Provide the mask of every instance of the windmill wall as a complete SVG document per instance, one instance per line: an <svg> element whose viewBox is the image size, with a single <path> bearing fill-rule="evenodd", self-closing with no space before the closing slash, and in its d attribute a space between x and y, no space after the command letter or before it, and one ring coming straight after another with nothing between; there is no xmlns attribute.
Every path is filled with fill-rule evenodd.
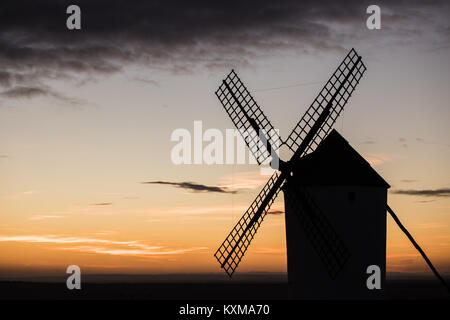
<svg viewBox="0 0 450 320"><path fill-rule="evenodd" d="M305 189L322 213L327 217L335 231L342 240L351 255L342 269L335 279L331 279L323 263L311 244L297 216L299 208L290 202L285 192L288 279L292 298L329 298L333 299L352 298L373 298L382 297L385 286L386 262L386 225L387 191L390 186L370 165L337 131L333 130L314 152L299 159L286 186L298 185ZM381 290L368 290L367 281L370 275L366 273L367 266L377 265L381 272ZM297 200L302 198L298 196L293 199Z"/></svg>
<svg viewBox="0 0 450 320"><path fill-rule="evenodd" d="M387 188L377 186L350 186L307 186L310 195L321 208L349 250L351 255L349 259L335 279L331 279L325 267L305 234L304 230L300 224L293 205L285 197L286 216L287 256L289 292L290 298L309 299L379 298L383 296L385 285L386 257L386 216ZM381 290L369 290L366 284L367 279L370 275L366 273L367 267L371 265L378 265L381 270Z"/></svg>

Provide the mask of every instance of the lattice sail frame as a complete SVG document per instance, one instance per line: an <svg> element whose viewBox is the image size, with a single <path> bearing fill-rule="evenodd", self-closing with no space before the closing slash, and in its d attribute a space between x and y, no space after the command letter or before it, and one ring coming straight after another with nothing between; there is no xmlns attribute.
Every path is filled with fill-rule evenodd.
<svg viewBox="0 0 450 320"><path fill-rule="evenodd" d="M261 164L271 157L271 153L279 149L282 143L281 139L279 135L249 92L233 69L223 81L215 93L225 110L240 133L258 163ZM260 132L255 131L247 116L253 119L258 125ZM259 136L264 135L271 146L272 150L268 150L266 143ZM240 106L244 109L248 116L243 112Z"/></svg>
<svg viewBox="0 0 450 320"><path fill-rule="evenodd" d="M315 121L320 115L337 91L345 79L347 75L351 72L347 80L343 85L341 90L337 94L334 100L328 117L326 121L304 151L302 155L310 154L328 134L360 80L366 69L366 68L360 57L354 49L351 50L344 59L327 82L291 133L285 141L284 144L288 146L291 151L295 152L303 140Z"/></svg>
<svg viewBox="0 0 450 320"><path fill-rule="evenodd" d="M348 249L336 232L329 220L314 201L312 197L304 186L296 184L292 179L288 179L288 182L284 184L283 189L286 199L294 211L297 216L306 236L312 245L316 253L322 262L331 278L335 279L350 257L350 253Z"/></svg>
<svg viewBox="0 0 450 320"><path fill-rule="evenodd" d="M271 177L253 202L243 215L215 253L215 256L227 274L231 277L245 253L251 241L259 228L271 206L282 188L278 188L266 206L256 222L248 229L247 228L253 216L261 205L264 200L279 178L280 174L279 172L275 172ZM239 239L240 239L239 244L234 251L232 251ZM230 254L231 252L231 257L227 258Z"/></svg>

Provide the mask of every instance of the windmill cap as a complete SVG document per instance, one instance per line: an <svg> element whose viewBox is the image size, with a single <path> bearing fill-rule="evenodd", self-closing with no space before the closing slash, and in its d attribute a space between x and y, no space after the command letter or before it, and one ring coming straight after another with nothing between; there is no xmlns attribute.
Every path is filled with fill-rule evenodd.
<svg viewBox="0 0 450 320"><path fill-rule="evenodd" d="M299 175L302 184L307 185L332 185L373 186L390 188L390 186L371 166L337 131L333 129L329 135L325 138L315 151L305 156L299 160L294 171L295 175Z"/></svg>

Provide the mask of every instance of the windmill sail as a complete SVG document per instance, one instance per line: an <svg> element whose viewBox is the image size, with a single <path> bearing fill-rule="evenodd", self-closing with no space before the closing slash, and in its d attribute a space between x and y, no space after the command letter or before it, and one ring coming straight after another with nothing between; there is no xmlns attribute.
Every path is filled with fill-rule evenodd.
<svg viewBox="0 0 450 320"><path fill-rule="evenodd" d="M215 93L227 113L245 141L249 149L252 153L259 164L262 164L264 161L272 156L277 156L275 152L280 146L282 142L277 132L233 69L222 82L218 89Z"/></svg>
<svg viewBox="0 0 450 320"><path fill-rule="evenodd" d="M296 152L298 148L310 130L315 121L322 113L325 108L331 103L330 113L325 122L316 135L311 141L302 155L312 152L328 134L336 120L339 116L362 76L366 70L366 68L360 57L354 49L351 50L344 59L322 89L284 143L288 146L291 151Z"/></svg>
<svg viewBox="0 0 450 320"><path fill-rule="evenodd" d="M238 266L261 224L270 208L277 196L284 178L280 178L280 174L276 171L266 184L248 209L243 215L215 253L215 256L227 274L231 277L235 270Z"/></svg>

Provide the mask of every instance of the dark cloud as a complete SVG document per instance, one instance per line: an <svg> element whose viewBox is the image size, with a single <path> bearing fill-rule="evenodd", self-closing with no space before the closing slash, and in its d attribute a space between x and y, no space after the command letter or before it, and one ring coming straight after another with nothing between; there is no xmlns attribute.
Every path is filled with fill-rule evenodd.
<svg viewBox="0 0 450 320"><path fill-rule="evenodd" d="M279 215L284 213L284 211L280 210L272 210L267 213L268 214L275 215Z"/></svg>
<svg viewBox="0 0 450 320"><path fill-rule="evenodd" d="M406 142L407 142L407 139L403 137L399 137L398 139L399 143L403 146L401 147L407 148L408 146Z"/></svg>
<svg viewBox="0 0 450 320"><path fill-rule="evenodd" d="M408 195L414 196L435 197L449 197L450 195L450 188L443 188L441 189L430 189L414 190L410 189L406 190L395 190L391 192L395 194Z"/></svg>
<svg viewBox="0 0 450 320"><path fill-rule="evenodd" d="M439 143L428 141L424 140L426 139L420 138L419 137L415 140L419 143L430 145L438 145L443 146L450 147L450 144L443 143Z"/></svg>
<svg viewBox="0 0 450 320"><path fill-rule="evenodd" d="M34 87L17 86L17 87L12 88L2 92L1 95L4 96L11 98L23 98L21 97L29 98L37 96L44 96L48 95L48 92L42 88Z"/></svg>
<svg viewBox="0 0 450 320"><path fill-rule="evenodd" d="M117 72L130 65L137 65L174 72L188 72L198 67L219 68L249 65L256 58L286 50L294 49L300 52L313 52L320 50L345 52L344 43L354 47L360 40L367 43L366 8L372 2L352 0L337 2L333 0L317 1L299 1L295 0L275 1L261 0L195 1L172 0L162 1L99 1L80 0L75 3L81 7L81 30L70 31L66 27L66 9L73 1L49 0L31 1L5 0L0 3L0 84L5 90L4 97L15 98L23 95L13 93L21 91L20 87L40 87L56 79L73 80L77 83L83 83L83 79ZM425 24L433 27L433 39L442 38L446 41L438 41L440 47L448 45L449 31L447 23L448 1L438 0L427 2L398 0L378 3L382 8L382 27L391 36L396 34L407 43L407 36L417 36ZM27 96L43 96L42 92L34 91Z"/></svg>
<svg viewBox="0 0 450 320"><path fill-rule="evenodd" d="M148 182L141 182L144 184L156 184L169 185L184 189L185 189L196 192L203 192L224 193L236 193L236 191L229 190L228 188L216 186L209 186L201 184L199 184L191 182L179 182L157 181L150 181Z"/></svg>
<svg viewBox="0 0 450 320"><path fill-rule="evenodd" d="M92 205L99 206L108 206L113 204L110 202L102 202L100 203L95 203Z"/></svg>
<svg viewBox="0 0 450 320"><path fill-rule="evenodd" d="M159 87L160 85L158 81L150 79L143 78L139 77L134 78L135 81L143 82L144 83Z"/></svg>
<svg viewBox="0 0 450 320"><path fill-rule="evenodd" d="M417 201L415 202L422 203L427 203L436 201L434 200L419 200L421 201Z"/></svg>
<svg viewBox="0 0 450 320"><path fill-rule="evenodd" d="M80 103L78 99L67 97L53 90L46 86L42 87L34 86L22 86L18 85L18 86L13 87L1 92L0 91L0 96L10 98L24 98L28 99L41 96L50 97L63 102L71 104L78 104Z"/></svg>
<svg viewBox="0 0 450 320"><path fill-rule="evenodd" d="M419 180L409 179L405 179L401 180L401 182L408 183L418 182L417 181Z"/></svg>

